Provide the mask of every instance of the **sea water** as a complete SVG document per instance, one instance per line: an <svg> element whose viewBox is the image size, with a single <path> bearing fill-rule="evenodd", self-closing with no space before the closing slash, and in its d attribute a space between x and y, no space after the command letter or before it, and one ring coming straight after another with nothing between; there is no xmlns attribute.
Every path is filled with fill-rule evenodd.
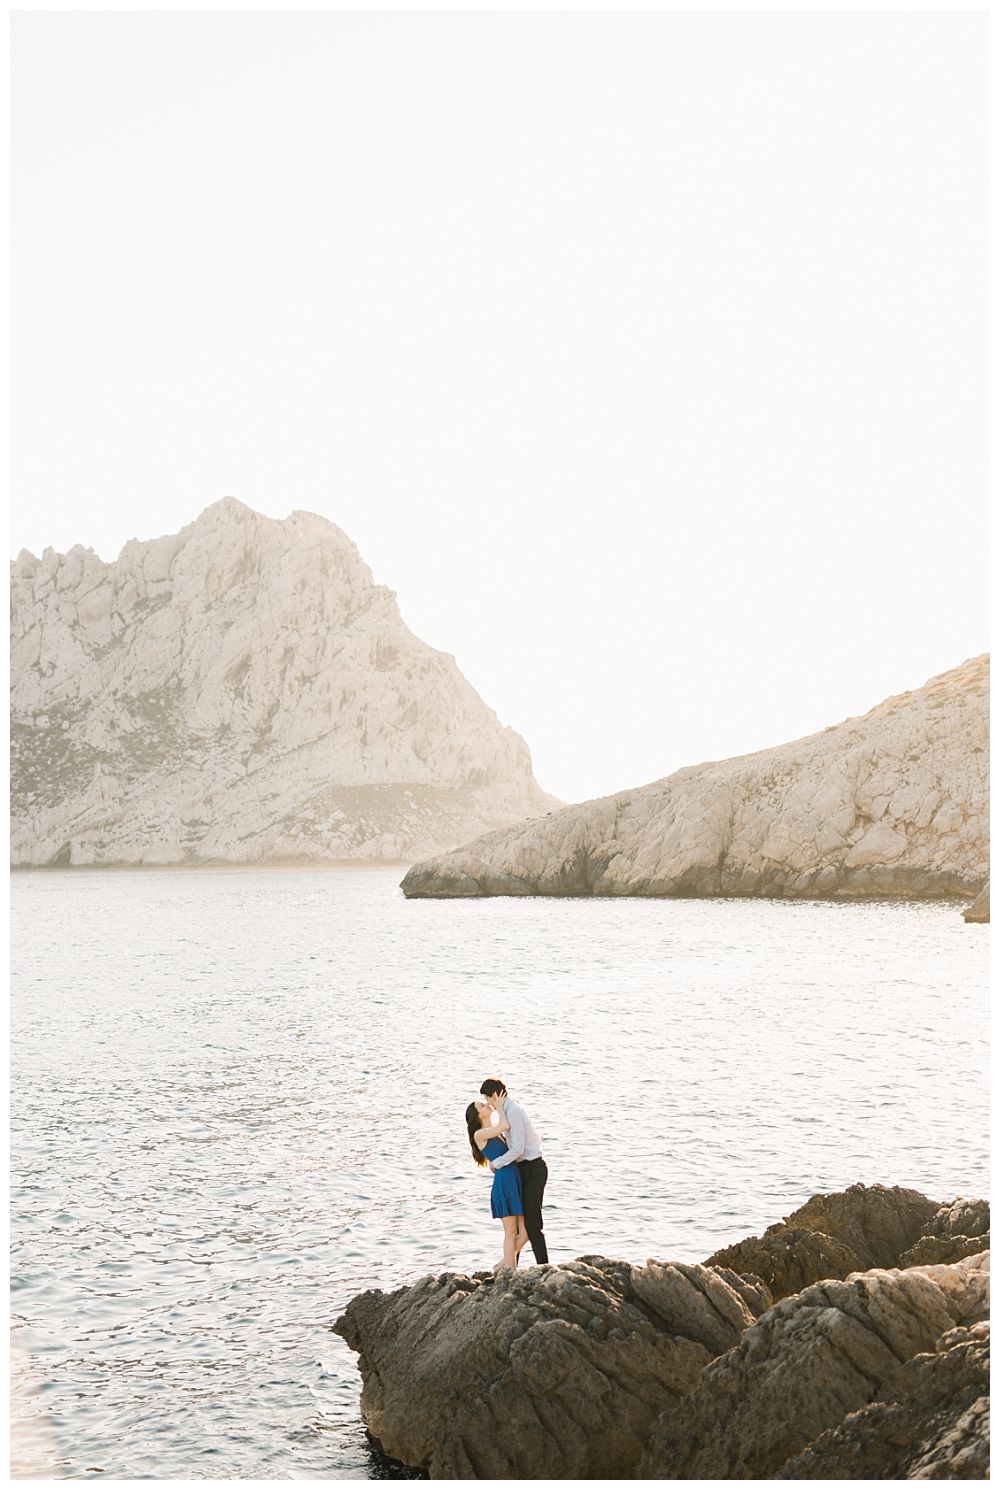
<svg viewBox="0 0 1000 1490"><path fill-rule="evenodd" d="M14 1448L21 1472L81 1478L355 1478L391 1475L363 1433L356 1360L330 1327L349 1298L368 1287L390 1289L435 1271L489 1269L500 1257L500 1225L489 1217L489 1177L472 1164L462 1114L485 1076L499 1073L531 1112L551 1171L544 1212L552 1262L587 1254L694 1261L779 1219L811 1195L861 1181L912 1186L939 1200L987 1194L987 927L966 926L955 904L826 904L752 900L528 899L405 901L396 870L32 871L13 877L12 1102L15 1385Z"/></svg>

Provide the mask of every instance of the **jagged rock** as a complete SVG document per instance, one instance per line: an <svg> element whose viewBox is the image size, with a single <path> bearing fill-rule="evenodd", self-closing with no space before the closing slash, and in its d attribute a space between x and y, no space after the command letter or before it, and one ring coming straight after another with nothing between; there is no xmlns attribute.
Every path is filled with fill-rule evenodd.
<svg viewBox="0 0 1000 1490"><path fill-rule="evenodd" d="M78 545L64 556L47 549L40 560L24 550L12 567L12 861L19 865L354 860L398 861L448 848L483 830L509 825L554 805L535 783L524 740L498 722L449 657L422 643L404 626L392 591L376 585L352 542L332 523L303 511L272 521L227 497L175 535L143 543L131 541L111 564Z"/></svg>
<svg viewBox="0 0 1000 1490"><path fill-rule="evenodd" d="M361 1356L362 1409L369 1428L389 1454L438 1478L758 1477L825 1477L817 1466L857 1451L859 1465L874 1465L887 1446L923 1477L950 1477L955 1467L981 1463L981 1412L968 1340L981 1358L982 1329L955 1336L985 1317L989 1208L985 1201L957 1200L943 1207L910 1189L857 1185L836 1194L814 1196L779 1225L715 1255L700 1267L649 1262L643 1269L594 1256L557 1268L427 1279L389 1295L374 1291L353 1300L335 1327ZM968 1248L971 1238L982 1242L973 1256L928 1267L921 1248ZM815 1268L825 1275L772 1307L771 1283L781 1292ZM864 1260L845 1280L832 1275L852 1258ZM861 1411L873 1402L894 1412L864 1418ZM921 1263L904 1272L885 1270L900 1259ZM921 1356L909 1374L902 1365L913 1356ZM950 1355L940 1370L933 1352ZM516 1443L503 1426L517 1423Z"/></svg>
<svg viewBox="0 0 1000 1490"><path fill-rule="evenodd" d="M726 1267L740 1273L755 1274L765 1281L776 1300L797 1292L824 1278L846 1278L850 1273L878 1266L896 1266L937 1210L936 1204L917 1192L896 1187L858 1185L836 1194L814 1196L790 1216L768 1228L760 1237L751 1237L711 1255L705 1265Z"/></svg>
<svg viewBox="0 0 1000 1490"><path fill-rule="evenodd" d="M990 897L989 878L985 883L973 901L963 912L964 919L970 923L990 923Z"/></svg>
<svg viewBox="0 0 1000 1490"><path fill-rule="evenodd" d="M916 1239L940 1209L937 1203L915 1191L896 1186L856 1184L841 1192L815 1195L789 1217L788 1222L838 1239L854 1250L861 1260L863 1268L897 1266L902 1254Z"/></svg>
<svg viewBox="0 0 1000 1490"><path fill-rule="evenodd" d="M989 1479L989 1325L984 1323L951 1331L936 1343L934 1352L917 1354L902 1367L891 1401L879 1401L848 1415L840 1425L825 1432L807 1449L776 1472L776 1479L969 1479Z"/></svg>
<svg viewBox="0 0 1000 1490"><path fill-rule="evenodd" d="M428 1278L388 1295L376 1290L353 1299L334 1328L360 1356L363 1417L387 1453L438 1478L624 1478L632 1475L652 1423L668 1402L690 1389L711 1357L732 1346L771 1300L764 1287L720 1269L649 1262L644 1268L590 1256L568 1264L488 1274Z"/></svg>
<svg viewBox="0 0 1000 1490"><path fill-rule="evenodd" d="M407 896L548 895L614 895L689 896L752 895L838 898L870 895L929 896L970 893L988 872L988 656L981 656L930 680L922 688L890 698L867 713L798 741L742 757L686 768L650 785L556 811L515 828L491 833L446 855L413 865L401 884Z"/></svg>
<svg viewBox="0 0 1000 1490"><path fill-rule="evenodd" d="M768 1479L826 1432L877 1398L892 1399L905 1389L902 1368L915 1354L933 1351L938 1340L956 1327L979 1323L988 1313L988 1256L981 1254L954 1264L895 1270L878 1269L816 1284L778 1303L746 1330L738 1345L707 1366L693 1390L666 1410L653 1428L639 1466L639 1477L683 1479Z"/></svg>
<svg viewBox="0 0 1000 1490"><path fill-rule="evenodd" d="M958 1199L950 1204L939 1208L910 1248L900 1256L899 1265L904 1267L932 1263L948 1263L990 1249L990 1209L987 1201Z"/></svg>
<svg viewBox="0 0 1000 1490"><path fill-rule="evenodd" d="M798 1292L812 1283L827 1278L845 1279L849 1274L863 1269L864 1265L855 1252L841 1241L803 1227L779 1223L769 1228L759 1237L752 1237L716 1252L706 1261L707 1265L727 1267L742 1275L759 1277L767 1286L776 1300Z"/></svg>

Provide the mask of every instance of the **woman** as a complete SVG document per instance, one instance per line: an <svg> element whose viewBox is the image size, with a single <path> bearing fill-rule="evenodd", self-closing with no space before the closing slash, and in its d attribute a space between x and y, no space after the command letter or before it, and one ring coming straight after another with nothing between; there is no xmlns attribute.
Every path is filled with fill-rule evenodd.
<svg viewBox="0 0 1000 1490"><path fill-rule="evenodd" d="M524 1221L520 1178L515 1164L494 1171L491 1199L492 1216L502 1219L504 1230L503 1265L516 1267L518 1256L528 1239ZM506 1144L500 1136L510 1129L502 1108L502 1096L470 1103L466 1111L466 1121L473 1158L478 1165L485 1166L487 1162L500 1157L506 1152ZM493 1124L492 1114L499 1113L499 1124Z"/></svg>

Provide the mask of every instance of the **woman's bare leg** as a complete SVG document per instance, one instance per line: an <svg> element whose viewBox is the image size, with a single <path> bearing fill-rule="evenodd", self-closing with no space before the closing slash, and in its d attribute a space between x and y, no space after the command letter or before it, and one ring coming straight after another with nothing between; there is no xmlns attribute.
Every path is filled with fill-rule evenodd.
<svg viewBox="0 0 1000 1490"><path fill-rule="evenodd" d="M516 1265L517 1254L516 1249L517 1226L518 1218L513 1216L504 1216L502 1220L504 1229L503 1250L503 1264L512 1268Z"/></svg>
<svg viewBox="0 0 1000 1490"><path fill-rule="evenodd" d="M523 1214L516 1217L517 1228L515 1238L515 1259L519 1258L520 1252L526 1244L528 1240L528 1234L526 1229Z"/></svg>

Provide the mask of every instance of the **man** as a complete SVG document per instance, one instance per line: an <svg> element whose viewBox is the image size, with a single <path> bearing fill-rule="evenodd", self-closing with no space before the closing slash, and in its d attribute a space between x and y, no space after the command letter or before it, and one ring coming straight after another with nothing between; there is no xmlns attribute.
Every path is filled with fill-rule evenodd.
<svg viewBox="0 0 1000 1490"><path fill-rule="evenodd" d="M495 1077L484 1081L480 1089L484 1097L501 1097L503 1110L509 1126L507 1136L508 1152L493 1161L492 1168L498 1169L517 1162L521 1184L525 1225L536 1263L548 1263L547 1248L543 1232L542 1201L548 1173L537 1133L523 1107L508 1096L505 1084Z"/></svg>

